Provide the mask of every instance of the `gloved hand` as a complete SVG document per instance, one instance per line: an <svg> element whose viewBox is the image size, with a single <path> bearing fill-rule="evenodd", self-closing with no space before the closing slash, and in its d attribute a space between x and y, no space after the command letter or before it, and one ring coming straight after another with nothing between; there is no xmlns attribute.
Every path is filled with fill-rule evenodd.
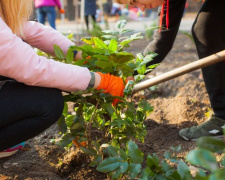
<svg viewBox="0 0 225 180"><path fill-rule="evenodd" d="M97 72L101 77L101 81L99 85L96 89L99 90L104 90L103 93L108 93L112 95L113 96L118 96L122 97L125 86L123 81L122 78L108 74L102 74L101 72ZM113 104L114 106L118 103L119 99L117 99L117 98L113 100Z"/></svg>
<svg viewBox="0 0 225 180"><path fill-rule="evenodd" d="M65 12L65 10L63 9L59 9L60 14L64 14Z"/></svg>

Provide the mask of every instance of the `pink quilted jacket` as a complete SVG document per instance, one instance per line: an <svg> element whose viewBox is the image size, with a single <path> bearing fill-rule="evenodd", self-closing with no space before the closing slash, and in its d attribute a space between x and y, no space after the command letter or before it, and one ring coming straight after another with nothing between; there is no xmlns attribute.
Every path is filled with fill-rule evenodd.
<svg viewBox="0 0 225 180"><path fill-rule="evenodd" d="M0 62L0 75L12 78L20 82L33 86L39 86L43 87L56 88L60 89L64 91L70 91L83 90L87 88L89 82L91 77L90 72L87 68L61 63L51 59L47 59L44 57L38 56L32 47L35 47L50 54L54 55L53 47L54 43L61 47L65 55L69 46L73 45L73 43L61 34L50 27L47 27L37 22L29 21L24 24L25 38L22 39L16 35L12 33L11 29L7 25L0 17Z"/></svg>

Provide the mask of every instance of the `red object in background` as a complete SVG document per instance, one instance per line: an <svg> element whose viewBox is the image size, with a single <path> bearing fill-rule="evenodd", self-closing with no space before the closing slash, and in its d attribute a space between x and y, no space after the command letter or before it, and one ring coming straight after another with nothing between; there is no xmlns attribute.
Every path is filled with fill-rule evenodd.
<svg viewBox="0 0 225 180"><path fill-rule="evenodd" d="M61 9L59 10L61 14L64 14L65 12L65 10L63 9Z"/></svg>

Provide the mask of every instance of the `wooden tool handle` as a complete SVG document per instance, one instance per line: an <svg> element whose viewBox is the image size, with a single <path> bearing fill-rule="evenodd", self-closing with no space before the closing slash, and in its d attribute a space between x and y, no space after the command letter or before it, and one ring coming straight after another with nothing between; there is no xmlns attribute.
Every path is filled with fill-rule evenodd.
<svg viewBox="0 0 225 180"><path fill-rule="evenodd" d="M170 71L155 77L144 81L135 85L134 86L132 94L133 92L133 94L139 91L150 87L155 85L169 80L182 75L196 70L225 60L225 50L222 51L217 53L201 59L196 61L180 67L176 69Z"/></svg>

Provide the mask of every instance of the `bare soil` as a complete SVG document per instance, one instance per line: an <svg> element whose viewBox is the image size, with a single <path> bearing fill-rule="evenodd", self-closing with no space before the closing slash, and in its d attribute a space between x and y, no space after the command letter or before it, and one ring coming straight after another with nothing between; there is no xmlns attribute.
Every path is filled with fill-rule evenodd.
<svg viewBox="0 0 225 180"><path fill-rule="evenodd" d="M187 152L196 147L194 142L188 142L181 139L178 135L180 129L200 124L207 119L206 113L210 112L210 106L204 83L201 77L201 71L198 70L163 83L156 86L154 91L147 91L136 94L136 98L146 98L154 108L154 110L145 121L147 128L147 135L144 144L139 143L139 146L144 153L155 153L161 158L164 152L170 150L170 147L176 147L180 145L182 148L179 157L184 158ZM102 180L108 178L103 174L98 172L93 168L89 167L90 158L74 147L67 151L49 142L58 134L57 126L53 125L40 135L26 142L25 148L11 157L0 160L0 180L8 179L29 180L33 179L72 180L96 180L94 179ZM179 33L175 42L173 50L169 54L160 66L150 73L149 77L155 76L194 61L198 59L194 44L186 35ZM148 43L147 39L134 42L129 51L135 53L142 52Z"/></svg>

